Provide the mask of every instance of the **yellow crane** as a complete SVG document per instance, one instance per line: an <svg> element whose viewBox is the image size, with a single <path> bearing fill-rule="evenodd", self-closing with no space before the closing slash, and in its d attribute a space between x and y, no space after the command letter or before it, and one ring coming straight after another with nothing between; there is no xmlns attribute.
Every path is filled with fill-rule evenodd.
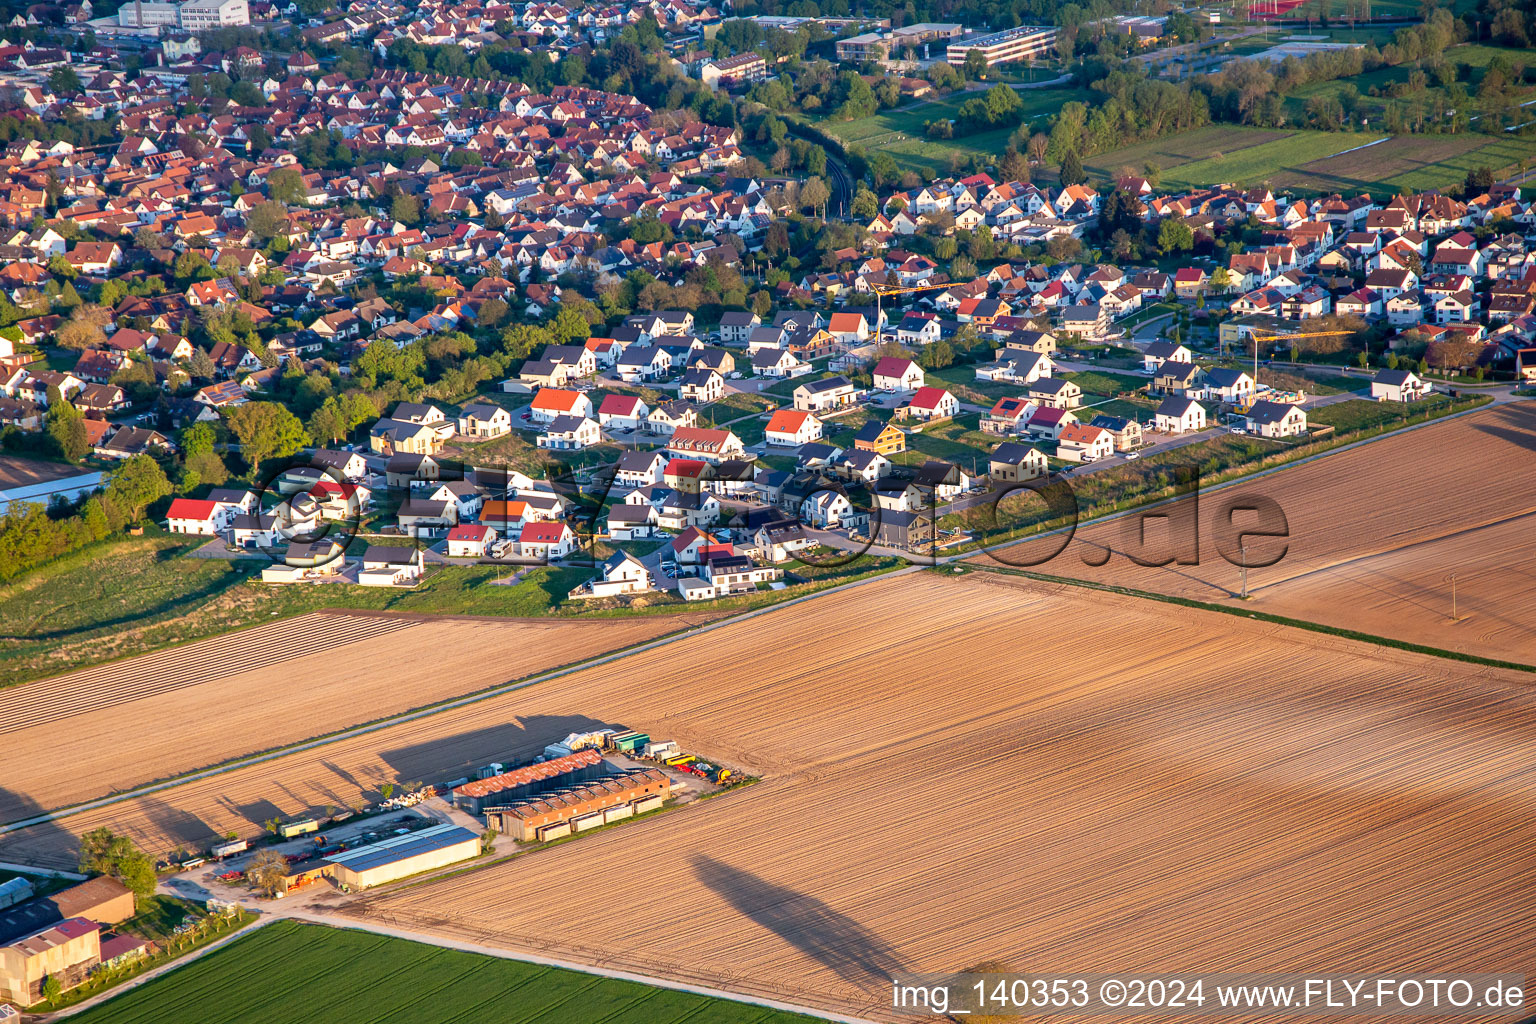
<svg viewBox="0 0 1536 1024"><path fill-rule="evenodd" d="M882 315L882 299L886 296L893 296L945 289L956 287L956 282L946 281L946 282L897 287L875 287L874 292L877 299L877 317L875 327L878 332Z"/></svg>

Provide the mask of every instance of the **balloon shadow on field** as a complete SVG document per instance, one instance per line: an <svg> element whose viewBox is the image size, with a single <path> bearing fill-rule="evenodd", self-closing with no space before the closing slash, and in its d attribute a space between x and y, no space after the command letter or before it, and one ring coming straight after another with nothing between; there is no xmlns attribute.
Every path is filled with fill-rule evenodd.
<svg viewBox="0 0 1536 1024"><path fill-rule="evenodd" d="M872 981L885 982L904 970L892 947L863 925L815 897L766 880L747 871L724 864L700 853L691 859L695 875L702 884L725 899L735 910L785 940L815 962L833 971L846 982L865 985Z"/></svg>

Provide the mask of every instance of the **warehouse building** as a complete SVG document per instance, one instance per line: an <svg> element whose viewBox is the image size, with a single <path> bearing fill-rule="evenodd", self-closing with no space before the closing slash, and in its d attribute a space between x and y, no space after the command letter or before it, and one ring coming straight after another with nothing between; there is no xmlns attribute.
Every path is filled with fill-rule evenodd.
<svg viewBox="0 0 1536 1024"><path fill-rule="evenodd" d="M0 945L0 999L28 1005L41 1001L44 980L55 976L66 990L78 985L100 960L99 926L94 922L83 918L69 918Z"/></svg>
<svg viewBox="0 0 1536 1024"><path fill-rule="evenodd" d="M962 66L971 50L980 50L989 67L1006 63L1050 56L1054 50L1058 30L1053 27L1020 26L1002 31L949 43L946 51L947 61L954 66Z"/></svg>
<svg viewBox="0 0 1536 1024"><path fill-rule="evenodd" d="M491 828L511 836L520 842L552 840L659 808L670 795L671 779L657 768L643 768L625 772L531 800L500 807L487 807L484 813Z"/></svg>
<svg viewBox="0 0 1536 1024"><path fill-rule="evenodd" d="M116 924L133 916L135 912L134 894L126 886L111 877L100 876L67 888L49 896L20 903L0 912L0 943L9 942L21 936L31 934L68 919L83 918L104 925Z"/></svg>
<svg viewBox="0 0 1536 1024"><path fill-rule="evenodd" d="M465 783L452 789L452 804L474 814L479 814L489 798L499 805L508 805L519 800L603 777L612 773L612 768L595 749L584 749L568 755Z"/></svg>
<svg viewBox="0 0 1536 1024"><path fill-rule="evenodd" d="M480 854L480 837L470 830L451 824L442 824L326 857L327 873L337 884L354 891L365 889L472 858Z"/></svg>

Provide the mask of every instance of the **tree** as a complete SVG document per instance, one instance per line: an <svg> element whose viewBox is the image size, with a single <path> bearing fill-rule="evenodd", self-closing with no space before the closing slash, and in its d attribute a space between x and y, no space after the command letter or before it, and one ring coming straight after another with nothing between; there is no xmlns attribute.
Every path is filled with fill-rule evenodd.
<svg viewBox="0 0 1536 1024"><path fill-rule="evenodd" d="M200 484L220 486L227 482L230 475L224 461L216 452L209 451L187 457L185 464L185 471L183 479L183 488L190 489Z"/></svg>
<svg viewBox="0 0 1536 1024"><path fill-rule="evenodd" d="M948 341L940 339L924 347L918 355L918 363L924 370L933 370L942 369L953 364L954 360L954 350Z"/></svg>
<svg viewBox="0 0 1536 1024"><path fill-rule="evenodd" d="M1037 132L1030 136L1026 145L1026 152L1031 163L1037 166L1045 162L1050 143L1050 137L1043 132Z"/></svg>
<svg viewBox="0 0 1536 1024"><path fill-rule="evenodd" d="M800 200L802 204L810 207L814 214L819 208L821 215L825 216L825 205L830 197L830 191L824 180L818 177L812 177L803 184L800 193Z"/></svg>
<svg viewBox="0 0 1536 1024"><path fill-rule="evenodd" d="M216 375L217 370L208 351L197 347L189 359L188 365L191 376L196 379L210 380Z"/></svg>
<svg viewBox="0 0 1536 1024"><path fill-rule="evenodd" d="M1158 246L1161 253L1166 256L1178 252L1188 251L1193 248L1194 238L1192 229L1184 220L1169 216L1163 220L1160 226L1158 236Z"/></svg>
<svg viewBox="0 0 1536 1024"><path fill-rule="evenodd" d="M985 55L981 50L974 48L968 51L960 70L966 78L975 80L984 77L989 65Z"/></svg>
<svg viewBox="0 0 1536 1024"><path fill-rule="evenodd" d="M247 880L257 889L270 897L274 897L284 890L288 869L284 856L276 850L268 848L258 852L245 870Z"/></svg>
<svg viewBox="0 0 1536 1024"><path fill-rule="evenodd" d="M110 319L110 313L97 306L81 305L74 310L69 319L56 333L56 341L60 347L73 350L81 350L100 346L105 343L106 337L102 327Z"/></svg>
<svg viewBox="0 0 1536 1024"><path fill-rule="evenodd" d="M62 986L57 976L51 974L46 976L41 987L41 993L44 999L51 1005L56 1005L63 992Z"/></svg>
<svg viewBox="0 0 1536 1024"><path fill-rule="evenodd" d="M878 214L878 198L875 193L866 187L863 182L859 182L851 207L852 216L862 220L871 220Z"/></svg>
<svg viewBox="0 0 1536 1024"><path fill-rule="evenodd" d="M259 240L266 241L286 232L289 221L288 210L279 202L266 202L258 205L247 214L246 225Z"/></svg>
<svg viewBox="0 0 1536 1024"><path fill-rule="evenodd" d="M1369 366L1369 351L1363 350L1357 354L1357 362L1360 369L1365 371Z"/></svg>
<svg viewBox="0 0 1536 1024"><path fill-rule="evenodd" d="M1495 177L1493 171L1488 166L1481 166L1468 171L1465 178L1464 187L1466 198L1471 199L1489 192L1495 183Z"/></svg>
<svg viewBox="0 0 1536 1024"><path fill-rule="evenodd" d="M113 503L130 520L138 520L150 504L171 493L171 485L159 463L147 454L139 454L121 463L106 474L107 492Z"/></svg>
<svg viewBox="0 0 1536 1024"><path fill-rule="evenodd" d="M50 397L47 420L47 432L67 460L73 463L78 462L91 449L84 423L84 416L67 400L60 396L55 400L56 387L50 385L48 390Z"/></svg>
<svg viewBox="0 0 1536 1024"><path fill-rule="evenodd" d="M126 836L119 836L104 826L86 833L81 837L79 865L81 872L91 875L108 875L115 878L133 891L139 899L146 899L153 895L157 881L151 859Z"/></svg>
<svg viewBox="0 0 1536 1024"><path fill-rule="evenodd" d="M228 409L225 413L226 421L239 442L246 462L253 470L267 459L287 457L301 449L309 439L303 425L295 415L283 406L270 402L253 402Z"/></svg>
<svg viewBox="0 0 1536 1024"><path fill-rule="evenodd" d="M1029 162L1014 146L1010 144L998 166L999 172L1006 182L1028 182L1030 177Z"/></svg>
<svg viewBox="0 0 1536 1024"><path fill-rule="evenodd" d="M408 226L415 226L421 222L421 209L419 200L413 196L401 194L394 197L391 206L391 218Z"/></svg>
<svg viewBox="0 0 1536 1024"><path fill-rule="evenodd" d="M506 319L509 311L506 302L498 298L492 298L482 303L476 318L476 325L487 328L494 328Z"/></svg>
<svg viewBox="0 0 1536 1024"><path fill-rule="evenodd" d="M293 167L282 167L270 172L267 181L269 198L275 202L291 205L298 205L305 202L307 190L300 172Z"/></svg>
<svg viewBox="0 0 1536 1024"><path fill-rule="evenodd" d="M1080 158L1075 150L1068 150L1062 159L1059 172L1060 182L1063 187L1080 184L1086 181L1086 175Z"/></svg>
<svg viewBox="0 0 1536 1024"><path fill-rule="evenodd" d="M55 68L48 75L48 88L57 95L71 95L81 92L83 88L80 78L73 68L66 65Z"/></svg>
<svg viewBox="0 0 1536 1024"><path fill-rule="evenodd" d="M182 430L178 436L178 440L184 455L189 458L194 456L213 452L216 439L215 431L209 423L196 422Z"/></svg>

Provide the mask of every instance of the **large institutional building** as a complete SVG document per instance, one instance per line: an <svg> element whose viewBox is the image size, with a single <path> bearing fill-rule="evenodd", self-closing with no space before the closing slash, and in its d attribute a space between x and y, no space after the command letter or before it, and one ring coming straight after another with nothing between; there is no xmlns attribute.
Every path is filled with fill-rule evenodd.
<svg viewBox="0 0 1536 1024"><path fill-rule="evenodd" d="M211 30L224 27L242 26L250 23L248 0L189 0L180 4L150 0L133 0L121 7L118 12L119 26L123 28L149 28L176 27L192 32Z"/></svg>
<svg viewBox="0 0 1536 1024"><path fill-rule="evenodd" d="M981 51L989 66L1041 57L1049 55L1056 43L1057 29L1053 27L1020 26L998 32L949 43L946 52L948 62L955 66L963 65L971 50Z"/></svg>

